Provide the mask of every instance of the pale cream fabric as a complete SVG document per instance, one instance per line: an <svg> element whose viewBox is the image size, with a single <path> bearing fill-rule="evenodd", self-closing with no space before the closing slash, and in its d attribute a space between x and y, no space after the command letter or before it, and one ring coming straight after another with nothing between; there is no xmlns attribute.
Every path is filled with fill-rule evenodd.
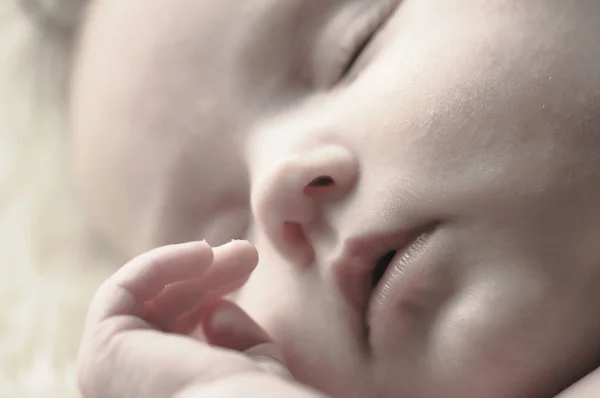
<svg viewBox="0 0 600 398"><path fill-rule="evenodd" d="M78 398L73 377L76 354L84 316L90 297L99 283L116 267L114 263L103 258L95 247L70 181L68 147L68 135L64 128L60 96L53 94L60 85L61 52L55 50L55 64L41 54L54 51L44 43L28 19L23 17L14 0L1 0L0 5L0 398Z"/></svg>

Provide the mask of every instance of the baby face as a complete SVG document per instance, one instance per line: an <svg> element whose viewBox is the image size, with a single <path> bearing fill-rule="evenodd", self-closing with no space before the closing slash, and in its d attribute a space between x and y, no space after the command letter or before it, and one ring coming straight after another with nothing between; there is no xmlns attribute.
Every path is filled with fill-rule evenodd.
<svg viewBox="0 0 600 398"><path fill-rule="evenodd" d="M600 319L596 310L600 297L600 67L599 25L600 3L535 0L219 0L95 0L81 38L73 80L72 111L77 171L82 189L99 227L121 252L131 255L158 245L204 238L216 245L234 238L251 239L261 254L260 266L238 297L241 304L272 333L283 348L297 379L338 397L535 397L553 393L593 366L600 350Z"/></svg>

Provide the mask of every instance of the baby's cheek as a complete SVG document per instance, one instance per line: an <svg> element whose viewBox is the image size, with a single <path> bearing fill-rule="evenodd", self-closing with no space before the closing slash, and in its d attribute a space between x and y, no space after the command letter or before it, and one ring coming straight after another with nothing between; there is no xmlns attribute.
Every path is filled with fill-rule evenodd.
<svg viewBox="0 0 600 398"><path fill-rule="evenodd" d="M251 233L252 239L259 253L259 264L248 281L237 293L235 299L237 303L275 339L283 340L289 338L289 330L291 326L295 327L307 322L306 318L302 315L310 305L303 290L306 289L307 282L302 275L297 274L295 268L280 256L278 252L262 237Z"/></svg>
<svg viewBox="0 0 600 398"><path fill-rule="evenodd" d="M524 273L484 278L465 289L452 301L432 329L431 346L432 369L445 382L468 386L471 390L484 392L493 385L508 396L539 396L540 391L557 391L569 376L564 374L564 369L578 369L582 362L581 350L586 344L574 343L585 338L585 334L576 331L586 327L561 303L561 299L549 283Z"/></svg>
<svg viewBox="0 0 600 398"><path fill-rule="evenodd" d="M264 251L259 250L259 254L260 260L259 265L245 285L236 293L236 301L243 308L258 322L264 327L272 330L277 323L278 314L291 307L291 299L294 289L285 278L281 278L281 270L274 269L273 265L267 263L263 260L264 256ZM286 267L285 263L281 262L281 267Z"/></svg>

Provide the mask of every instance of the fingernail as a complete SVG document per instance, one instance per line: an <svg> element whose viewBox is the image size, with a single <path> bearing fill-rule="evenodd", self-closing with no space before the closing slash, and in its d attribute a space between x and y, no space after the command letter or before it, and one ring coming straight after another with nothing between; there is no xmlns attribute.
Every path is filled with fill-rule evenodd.
<svg viewBox="0 0 600 398"><path fill-rule="evenodd" d="M246 350L244 352L256 361L259 368L271 374L287 379L295 379L285 364L281 351L276 344L270 342L257 345Z"/></svg>
<svg viewBox="0 0 600 398"><path fill-rule="evenodd" d="M222 244L216 247L220 248L225 247L233 243L241 241L242 240L236 239L231 239L230 241Z"/></svg>
<svg viewBox="0 0 600 398"><path fill-rule="evenodd" d="M218 330L229 329L233 326L238 324L240 320L240 316L236 310L228 306L223 306L212 314L210 321L210 326L212 330Z"/></svg>
<svg viewBox="0 0 600 398"><path fill-rule="evenodd" d="M293 380L293 377L290 371L279 361L273 358L266 356L260 355L256 355L251 358L256 362L258 367L262 370L270 374L278 376L285 379Z"/></svg>

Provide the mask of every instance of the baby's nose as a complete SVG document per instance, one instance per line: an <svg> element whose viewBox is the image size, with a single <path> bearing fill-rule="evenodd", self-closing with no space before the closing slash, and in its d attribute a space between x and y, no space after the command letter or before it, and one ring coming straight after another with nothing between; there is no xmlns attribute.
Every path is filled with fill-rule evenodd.
<svg viewBox="0 0 600 398"><path fill-rule="evenodd" d="M342 201L354 188L359 175L359 166L356 156L344 146L329 145L286 159L270 168L266 178L259 182L253 191L253 205L257 223L262 227L278 250L287 258L295 262L310 263L314 255L310 239L310 230L326 220L323 213L326 205L334 205L338 201Z"/></svg>

